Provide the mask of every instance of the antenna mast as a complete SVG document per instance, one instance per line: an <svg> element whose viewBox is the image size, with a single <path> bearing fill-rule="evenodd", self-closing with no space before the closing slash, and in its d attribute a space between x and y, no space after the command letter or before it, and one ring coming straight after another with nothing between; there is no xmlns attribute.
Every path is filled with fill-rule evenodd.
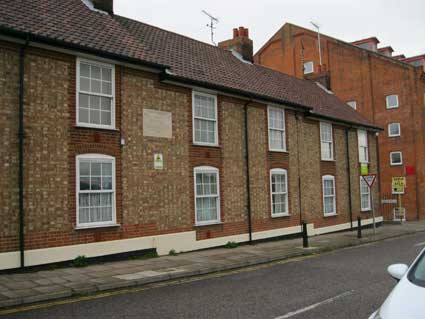
<svg viewBox="0 0 425 319"><path fill-rule="evenodd" d="M211 34L211 42L215 45L217 44L214 41L214 29L216 29L215 25L219 23L219 22L218 18L215 17L210 14L204 10L201 11L210 18L210 23L206 25L206 26L210 28Z"/></svg>
<svg viewBox="0 0 425 319"><path fill-rule="evenodd" d="M320 67L322 64L322 56L321 51L320 34L320 28L319 24L311 21L309 22L317 29L318 37L318 45L319 55Z"/></svg>

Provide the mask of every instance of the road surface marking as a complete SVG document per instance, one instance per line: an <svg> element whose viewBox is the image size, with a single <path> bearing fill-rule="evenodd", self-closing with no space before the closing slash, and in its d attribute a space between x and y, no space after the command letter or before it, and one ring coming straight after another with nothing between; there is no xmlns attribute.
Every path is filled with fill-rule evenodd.
<svg viewBox="0 0 425 319"><path fill-rule="evenodd" d="M299 314L312 310L322 305L331 303L338 299L339 299L352 294L355 290L351 290L331 298L325 300L314 304L286 314L285 315L274 318L275 319L284 319L293 317L298 315Z"/></svg>
<svg viewBox="0 0 425 319"><path fill-rule="evenodd" d="M418 243L414 245L415 247L424 246L425 244L425 242L421 242L419 243Z"/></svg>

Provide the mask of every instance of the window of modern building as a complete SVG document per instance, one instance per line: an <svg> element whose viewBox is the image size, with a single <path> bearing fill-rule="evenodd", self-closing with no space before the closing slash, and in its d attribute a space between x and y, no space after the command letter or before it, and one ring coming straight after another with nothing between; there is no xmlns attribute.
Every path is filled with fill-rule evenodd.
<svg viewBox="0 0 425 319"><path fill-rule="evenodd" d="M77 155L77 227L89 227L102 226L112 224L116 224L115 205L115 161L114 157L98 154Z"/></svg>
<svg viewBox="0 0 425 319"><path fill-rule="evenodd" d="M203 225L216 223L220 222L220 202L219 179L219 170L213 167L203 166L194 168L195 198L196 225Z"/></svg>
<svg viewBox="0 0 425 319"><path fill-rule="evenodd" d="M304 62L304 74L309 74L314 72L314 66L313 61L306 61L308 62Z"/></svg>
<svg viewBox="0 0 425 319"><path fill-rule="evenodd" d="M285 124L285 113L284 109L268 106L268 123L269 151L286 151L286 147Z"/></svg>
<svg viewBox="0 0 425 319"><path fill-rule="evenodd" d="M386 107L387 109L398 108L399 106L398 95L389 95L387 96L386 97Z"/></svg>
<svg viewBox="0 0 425 319"><path fill-rule="evenodd" d="M367 131L362 130L358 130L358 142L359 162L362 163L368 163L368 144Z"/></svg>
<svg viewBox="0 0 425 319"><path fill-rule="evenodd" d="M402 165L403 163L402 156L402 152L398 151L394 151L396 152L390 152L390 165L393 166Z"/></svg>
<svg viewBox="0 0 425 319"><path fill-rule="evenodd" d="M357 105L356 101L348 101L347 104L348 105L355 110L357 109Z"/></svg>
<svg viewBox="0 0 425 319"><path fill-rule="evenodd" d="M371 210L371 202L370 189L367 184L361 176L360 178L360 187L361 207L361 211L367 211Z"/></svg>
<svg viewBox="0 0 425 319"><path fill-rule="evenodd" d="M391 137L397 137L401 135L400 124L401 123L392 123L388 124L388 136Z"/></svg>
<svg viewBox="0 0 425 319"><path fill-rule="evenodd" d="M193 107L192 111L193 115L193 138L194 144L214 146L218 146L217 103L217 97L213 95L197 92L193 91Z"/></svg>
<svg viewBox="0 0 425 319"><path fill-rule="evenodd" d="M321 122L320 125L321 147L321 159L324 160L332 160L334 159L333 152L333 138L332 125L329 123Z"/></svg>
<svg viewBox="0 0 425 319"><path fill-rule="evenodd" d="M289 214L288 209L288 198L287 175L287 171L283 169L272 169L270 172L270 179L271 199L272 213L272 217L284 216Z"/></svg>
<svg viewBox="0 0 425 319"><path fill-rule="evenodd" d="M78 59L77 64L77 125L82 126L94 127L111 129L115 129L115 104L114 99L115 95L114 74L115 70L113 65Z"/></svg>
<svg viewBox="0 0 425 319"><path fill-rule="evenodd" d="M326 216L331 215L335 215L336 213L336 205L335 184L335 177L330 175L326 175L322 177L322 183L323 201L324 215Z"/></svg>

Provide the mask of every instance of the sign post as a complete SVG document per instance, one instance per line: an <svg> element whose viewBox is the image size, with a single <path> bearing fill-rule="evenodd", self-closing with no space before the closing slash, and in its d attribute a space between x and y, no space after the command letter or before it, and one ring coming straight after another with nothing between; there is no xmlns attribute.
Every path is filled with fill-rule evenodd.
<svg viewBox="0 0 425 319"><path fill-rule="evenodd" d="M375 217L374 204L372 186L373 186L376 179L376 174L370 174L368 175L362 175L363 180L364 180L367 185L368 186L371 198L371 207L373 222L373 231L374 237L376 234L376 221Z"/></svg>
<svg viewBox="0 0 425 319"><path fill-rule="evenodd" d="M401 194L403 194L406 186L406 178L404 177L392 177L392 191L394 194L398 194L398 201L399 205L398 210L398 214L400 217L400 223L403 219L402 215L403 210L402 203L402 199ZM394 219L396 218L394 215Z"/></svg>

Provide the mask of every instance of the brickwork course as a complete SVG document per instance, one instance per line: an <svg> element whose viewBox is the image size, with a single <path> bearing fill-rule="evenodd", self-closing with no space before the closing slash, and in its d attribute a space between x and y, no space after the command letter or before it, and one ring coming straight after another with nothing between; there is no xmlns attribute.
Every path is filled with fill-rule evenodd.
<svg viewBox="0 0 425 319"><path fill-rule="evenodd" d="M167 254L169 249L192 250L222 245L229 241L248 241L250 205L252 233L258 239L300 233L302 220L321 233L350 228L350 222L360 216L370 223L371 211L360 212L360 201L357 132L359 128L367 130L370 156L369 171L378 174L375 135L381 129L311 81L297 79L266 68L241 61L228 51L134 21L93 11L78 0L68 0L62 9L54 5L54 1L38 0L26 4L29 11L36 13L33 6L49 4L47 19L57 19L72 4L70 25L99 19L113 29L111 37L123 34L131 37L125 49L134 51L126 52L112 39L96 52L87 49L84 37L80 37L79 47L57 43L53 35L49 34L51 44L43 42L31 17L25 15L19 28L11 17L20 17L20 11L13 5L0 8L6 13L0 17L1 34L0 49L0 139L3 146L0 150L0 165L5 171L0 182L0 261L11 264L1 269L19 267L20 223L18 169L19 159L17 129L19 122L20 52L24 51L24 181L24 254L29 265L68 260L84 254L90 257L114 253L156 248L160 254ZM82 154L100 154L115 157L115 207L116 223L106 227L80 228L77 221L77 176L76 157ZM80 58L114 65L115 109L115 127L111 129L79 126L76 120L77 62ZM194 167L211 166L219 169L220 223L198 226L195 220ZM192 91L211 93L217 97L218 146L195 145L193 138ZM288 189L289 215L278 217L271 217L270 170L274 168L286 169L288 173ZM269 152L267 106L271 103L285 110L285 131L287 150L283 152ZM146 136L143 123L145 110L161 111L171 115L172 137ZM336 216L323 217L322 175L335 175L336 201ZM319 122L324 120L333 123L334 161L321 161ZM138 34L153 33L168 40L178 48L183 45L186 49L173 60L174 54L160 42L139 40ZM212 62L200 57L204 71L198 72L185 50L199 50L194 56L210 55ZM223 83L202 82L219 71L213 65L220 65ZM150 52L163 50L155 56L144 57L136 52L154 44ZM164 160L162 169L154 169L153 157L160 152ZM375 215L380 218L379 196L374 196ZM258 85L251 79L245 83L245 72L258 76ZM26 44L20 37L23 28L31 41ZM165 63L172 64L171 71L162 69ZM252 90L251 97L242 89ZM50 32L61 32L55 27ZM103 30L97 30L99 39ZM198 78L204 72L207 78ZM81 16L89 17L82 22ZM379 191L379 184L373 190Z"/></svg>
<svg viewBox="0 0 425 319"><path fill-rule="evenodd" d="M350 43L321 34L322 66L319 70L319 54L317 42L317 32L287 23L271 37L255 55L255 62L275 70L299 77L319 80L328 85L333 92L345 102L356 101L358 112L385 130L379 134L379 168L381 175L380 181L382 198L398 200L398 195L392 194L391 182L393 177L406 176L407 182L405 193L401 197L402 204L406 209L406 219L412 220L425 218L424 185L425 169L423 161L424 148L423 144L425 119L424 109L425 99L424 55L405 59L403 55L392 57L391 47L379 49L375 51L357 47L361 44L370 43L378 44L379 40L372 38ZM398 94L399 108L386 109L386 95ZM403 165L396 166L390 165L390 152L402 151ZM397 137L389 137L388 128L389 123L400 123L401 135ZM314 66L314 74L304 75L303 63L307 61L312 61ZM386 219L393 219L392 205L383 204L383 214ZM411 64L417 60L417 66Z"/></svg>

